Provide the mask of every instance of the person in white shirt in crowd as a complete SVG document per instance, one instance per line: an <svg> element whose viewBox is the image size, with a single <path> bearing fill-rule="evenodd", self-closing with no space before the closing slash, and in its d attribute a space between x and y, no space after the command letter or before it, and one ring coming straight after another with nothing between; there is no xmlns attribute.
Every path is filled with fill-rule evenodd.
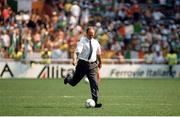
<svg viewBox="0 0 180 117"><path fill-rule="evenodd" d="M165 60L161 53L161 51L160 53L159 51L155 53L153 63L157 64L161 64L165 63Z"/></svg>
<svg viewBox="0 0 180 117"><path fill-rule="evenodd" d="M154 10L152 14L152 16L155 21L159 21L160 20L164 17L165 17L163 13L158 10Z"/></svg>
<svg viewBox="0 0 180 117"><path fill-rule="evenodd" d="M74 16L78 23L80 15L81 11L81 8L79 6L77 1L74 1L70 11L71 11L71 15Z"/></svg>

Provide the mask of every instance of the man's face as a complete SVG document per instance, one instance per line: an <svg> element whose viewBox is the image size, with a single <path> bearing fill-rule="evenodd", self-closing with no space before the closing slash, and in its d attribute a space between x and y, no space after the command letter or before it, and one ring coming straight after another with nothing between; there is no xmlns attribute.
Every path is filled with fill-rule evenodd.
<svg viewBox="0 0 180 117"><path fill-rule="evenodd" d="M94 37L95 33L94 29L92 28L90 28L87 33L88 39L92 39Z"/></svg>

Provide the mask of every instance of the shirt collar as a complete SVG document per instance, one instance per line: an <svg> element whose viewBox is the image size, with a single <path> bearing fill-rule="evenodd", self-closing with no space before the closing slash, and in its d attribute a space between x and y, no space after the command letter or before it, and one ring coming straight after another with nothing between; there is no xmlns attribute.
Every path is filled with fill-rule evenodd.
<svg viewBox="0 0 180 117"><path fill-rule="evenodd" d="M93 38L90 40L86 37L85 40L88 41L91 41L95 38Z"/></svg>

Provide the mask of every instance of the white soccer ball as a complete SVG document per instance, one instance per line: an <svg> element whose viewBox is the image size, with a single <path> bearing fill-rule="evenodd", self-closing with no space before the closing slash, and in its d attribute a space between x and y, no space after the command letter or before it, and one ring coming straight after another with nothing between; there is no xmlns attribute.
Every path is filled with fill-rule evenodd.
<svg viewBox="0 0 180 117"><path fill-rule="evenodd" d="M89 80L86 76L84 80L86 82L84 83L89 83Z"/></svg>
<svg viewBox="0 0 180 117"><path fill-rule="evenodd" d="M95 107L95 101L92 99L87 99L85 103L85 107L88 108Z"/></svg>

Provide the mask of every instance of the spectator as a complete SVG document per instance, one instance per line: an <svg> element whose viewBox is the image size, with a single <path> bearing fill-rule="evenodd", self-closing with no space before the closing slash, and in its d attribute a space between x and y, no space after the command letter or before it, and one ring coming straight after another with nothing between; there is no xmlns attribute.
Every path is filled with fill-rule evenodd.
<svg viewBox="0 0 180 117"><path fill-rule="evenodd" d="M82 8L82 12L81 15L82 13L81 18L81 25L87 26L87 25L89 21L90 16L89 9L88 8L84 8L83 10Z"/></svg>
<svg viewBox="0 0 180 117"><path fill-rule="evenodd" d="M125 61L124 55L123 55L122 51L119 51L116 53L117 57L119 63L124 63Z"/></svg>
<svg viewBox="0 0 180 117"><path fill-rule="evenodd" d="M160 11L156 9L155 9L152 14L153 19L157 22L161 20L161 19L165 17L163 13Z"/></svg>
<svg viewBox="0 0 180 117"><path fill-rule="evenodd" d="M79 6L77 1L74 1L70 11L71 11L71 15L74 16L74 17L77 23L79 20L80 15L81 11L81 8Z"/></svg>
<svg viewBox="0 0 180 117"><path fill-rule="evenodd" d="M169 68L169 74L171 77L175 77L174 76L173 68L175 64L176 66L177 62L177 54L171 49L169 53L167 54L166 59L167 62L169 66L168 70Z"/></svg>
<svg viewBox="0 0 180 117"><path fill-rule="evenodd" d="M7 7L3 9L2 13L4 20L5 21L9 20L11 13L11 7Z"/></svg>
<svg viewBox="0 0 180 117"><path fill-rule="evenodd" d="M10 37L7 31L8 30L4 30L2 35L1 36L2 42L2 46L6 48L9 48L10 46Z"/></svg>
<svg viewBox="0 0 180 117"><path fill-rule="evenodd" d="M19 51L17 47L15 50L16 51L12 53L11 58L12 58L17 61L21 60L23 56L23 53L21 48Z"/></svg>
<svg viewBox="0 0 180 117"><path fill-rule="evenodd" d="M153 62L154 55L150 49L148 49L150 50L146 52L144 58L145 63L150 64L154 63Z"/></svg>
<svg viewBox="0 0 180 117"><path fill-rule="evenodd" d="M41 56L43 59L43 63L50 64L51 62L51 53L52 55L51 51L48 50L48 48L45 48L44 51L41 52Z"/></svg>
<svg viewBox="0 0 180 117"><path fill-rule="evenodd" d="M157 64L161 64L165 63L165 62L164 58L160 52L156 52L155 56L154 57L153 63Z"/></svg>
<svg viewBox="0 0 180 117"><path fill-rule="evenodd" d="M23 57L24 56L29 53L33 53L41 51L45 48L48 48L48 50L57 52L60 58L70 58L73 50L79 38L85 31L81 29L87 28L87 24L95 25L97 39L101 43L102 47L102 52L105 58L118 58L113 55L109 57L109 53L118 53L121 49L123 56L130 59L135 55L137 59L137 53L143 52L150 56L148 63L152 62L151 58L158 52L162 53L163 57L165 57L171 46L177 53L177 56L180 57L179 44L180 37L179 14L179 3L177 0L174 5L171 9L164 9L165 1L163 0L159 2L155 1L151 1L151 4L137 0L135 1L128 1L120 2L115 0L113 4L111 0L109 1L104 1L100 2L99 0L92 2L84 0L72 2L73 1L58 1L52 0L51 3L45 1L45 6L49 6L47 9L40 13L35 10L33 10L31 14L27 12L23 11L16 13L12 11L10 7L3 6L3 4L0 4L0 26L1 50L3 57L11 57L11 55L15 50L17 48L23 47L24 51ZM155 5L159 5L159 8L155 7ZM151 47L152 50L148 49ZM113 42L115 40L118 42Z"/></svg>

